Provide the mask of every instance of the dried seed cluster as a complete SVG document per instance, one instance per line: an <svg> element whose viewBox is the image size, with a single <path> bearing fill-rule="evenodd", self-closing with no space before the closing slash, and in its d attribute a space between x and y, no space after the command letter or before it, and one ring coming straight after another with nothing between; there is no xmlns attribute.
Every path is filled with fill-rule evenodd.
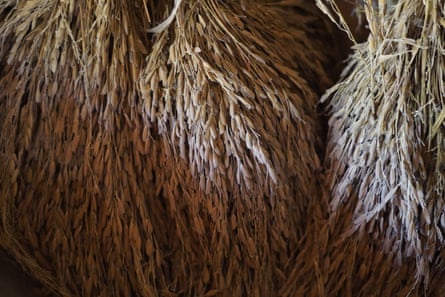
<svg viewBox="0 0 445 297"><path fill-rule="evenodd" d="M317 246L316 251L308 249L298 257L295 271L285 292L289 297L296 291L298 296L443 296L445 291L443 280L445 231L444 152L443 126L445 113L444 32L445 2L440 0L424 1L357 1L357 6L364 11L370 32L367 41L353 47L354 52L344 70L341 81L326 92L322 99L329 112L329 128L325 167L326 204L314 206L314 223L308 235L307 244ZM326 12L335 11L336 1L318 1Z"/></svg>
<svg viewBox="0 0 445 297"><path fill-rule="evenodd" d="M284 1L176 1L176 6L168 1L31 1L1 0L0 8L0 162L4 167L0 174L0 247L5 248L35 277L60 296L274 296L284 283L299 245L309 201L318 199L317 175L321 163L316 151L321 149L320 130L315 107L319 94L329 83L326 69L330 62L330 55L321 53L322 43L330 38L329 29L320 18L313 3L302 0ZM155 35L145 31L169 16L173 6L175 10L174 21Z"/></svg>

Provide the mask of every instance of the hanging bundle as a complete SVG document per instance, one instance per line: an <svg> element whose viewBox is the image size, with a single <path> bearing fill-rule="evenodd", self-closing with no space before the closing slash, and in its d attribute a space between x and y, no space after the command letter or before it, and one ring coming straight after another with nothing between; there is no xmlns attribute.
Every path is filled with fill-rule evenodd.
<svg viewBox="0 0 445 297"><path fill-rule="evenodd" d="M308 293L313 288L311 296L443 296L445 289L443 281L444 274L445 190L444 151L445 147L444 134L445 105L444 46L444 1L366 1L355 4L364 9L370 32L367 41L353 47L354 53L350 58L340 81L323 96L322 102L328 106L329 128L325 165L326 204L316 207L319 216L310 233L318 250L302 254L296 267L307 267L301 271L314 270L310 278L295 270L287 292L297 290L297 283L292 287L292 281L300 280ZM327 13L337 6L335 1L318 1Z"/></svg>

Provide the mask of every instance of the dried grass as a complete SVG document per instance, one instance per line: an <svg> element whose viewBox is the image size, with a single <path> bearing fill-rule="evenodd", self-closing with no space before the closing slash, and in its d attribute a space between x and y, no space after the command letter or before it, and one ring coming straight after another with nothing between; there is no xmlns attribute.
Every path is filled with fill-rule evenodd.
<svg viewBox="0 0 445 297"><path fill-rule="evenodd" d="M314 221L306 240L307 249L300 256L283 294L289 296L439 296L445 295L444 235L445 229L444 145L443 132L445 103L444 46L445 2L437 0L427 1L367 1L356 4L364 9L370 33L367 41L353 47L354 53L350 58L340 81L323 96L322 103L326 104L330 118L325 168L326 197L324 204L314 206ZM330 0L319 4L329 13L333 13L336 3Z"/></svg>
<svg viewBox="0 0 445 297"><path fill-rule="evenodd" d="M321 163L316 152L321 146L315 106L319 94L328 84L329 55L319 50L330 35L313 4L303 0L258 3L254 1L180 1L170 26L158 27L174 11L172 3L152 1L30 1L0 0L0 163L5 165L0 174L0 245L13 255L29 273L60 296L273 296L285 281L305 223L306 205L317 196L317 174ZM147 28L158 28L156 35L147 33Z"/></svg>

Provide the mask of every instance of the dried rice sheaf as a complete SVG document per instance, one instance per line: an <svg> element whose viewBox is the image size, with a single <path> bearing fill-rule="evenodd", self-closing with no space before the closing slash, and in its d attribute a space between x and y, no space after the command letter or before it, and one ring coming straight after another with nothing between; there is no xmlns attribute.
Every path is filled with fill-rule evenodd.
<svg viewBox="0 0 445 297"><path fill-rule="evenodd" d="M150 1L28 1L2 0L0 6L0 161L5 166L0 175L0 244L33 276L59 296L274 296L284 281L291 259L298 250L298 241L305 223L305 206L317 197L317 175L320 165L317 151L321 145L315 107L318 96L328 84L327 71L330 56L319 50L331 34L311 2L301 0L285 1L177 1L173 3ZM145 31L166 19L171 23L154 34Z"/></svg>
<svg viewBox="0 0 445 297"><path fill-rule="evenodd" d="M445 292L444 278L445 208L444 134L445 104L444 47L445 1L400 1L366 1L358 3L365 11L370 33L366 42L354 46L352 55L339 83L326 92L322 100L327 105L329 113L329 128L325 167L327 198L328 203L318 208L319 217L311 233L316 234L319 240L312 244L318 246L318 251L306 255L317 267L301 257L299 266L311 267L316 270L311 279L295 271L294 279L304 280L306 289L318 287L313 296L443 296ZM320 5L328 11L336 6L335 1L325 1ZM329 213L323 212L323 208L329 209Z"/></svg>

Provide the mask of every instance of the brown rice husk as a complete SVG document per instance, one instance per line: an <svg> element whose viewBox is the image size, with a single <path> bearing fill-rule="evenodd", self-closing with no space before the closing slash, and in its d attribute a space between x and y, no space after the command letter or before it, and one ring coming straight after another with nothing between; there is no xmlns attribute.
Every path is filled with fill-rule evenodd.
<svg viewBox="0 0 445 297"><path fill-rule="evenodd" d="M285 280L305 224L305 208L317 195L317 175L320 165L317 151L321 146L315 105L319 94L328 84L329 55L321 53L322 41L328 40L330 33L311 3L302 0L260 3L253 1L181 1L170 25L154 34L144 32L169 17L173 3L110 1L5 1L0 2L0 163L5 165L0 174L0 243L30 274L55 293L66 296L274 296Z"/></svg>
<svg viewBox="0 0 445 297"><path fill-rule="evenodd" d="M358 3L365 11L370 33L367 41L353 47L354 51L342 75L342 79L323 96L322 101L327 106L330 119L325 166L325 199L321 205L314 205L314 219L306 240L306 247L297 260L296 267L283 291L285 296L439 296L445 295L444 270L444 233L445 229L443 151L445 142L443 138L444 100L444 54L443 47L444 1L370 1ZM325 1L329 6L323 6L328 13L336 5L335 1Z"/></svg>

